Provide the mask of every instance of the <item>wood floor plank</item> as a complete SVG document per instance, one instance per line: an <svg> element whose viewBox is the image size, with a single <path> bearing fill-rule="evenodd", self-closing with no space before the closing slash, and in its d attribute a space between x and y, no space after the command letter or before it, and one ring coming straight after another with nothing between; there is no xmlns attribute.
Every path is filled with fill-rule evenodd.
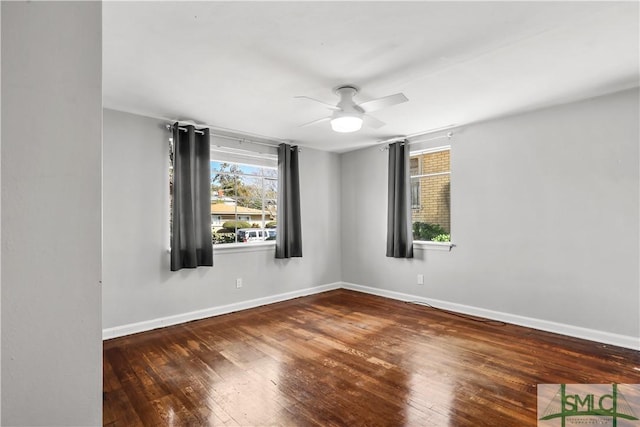
<svg viewBox="0 0 640 427"><path fill-rule="evenodd" d="M612 383L640 383L640 352L516 326L466 318L431 308L344 290L338 290L111 340L104 342L104 426L402 426L536 426L537 384Z"/></svg>

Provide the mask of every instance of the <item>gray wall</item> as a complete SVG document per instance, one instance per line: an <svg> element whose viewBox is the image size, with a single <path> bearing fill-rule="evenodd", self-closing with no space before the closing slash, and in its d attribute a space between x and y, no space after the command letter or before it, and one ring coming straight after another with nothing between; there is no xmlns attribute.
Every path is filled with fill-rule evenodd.
<svg viewBox="0 0 640 427"><path fill-rule="evenodd" d="M450 253L418 249L414 261L385 258L387 155L374 148L347 153L341 157L342 176L343 280L347 282L506 313L634 337L640 337L639 248L639 168L638 93L638 89L473 125L457 130L451 142L451 186L452 240L457 245ZM425 286L416 285L417 273L425 274Z"/></svg>
<svg viewBox="0 0 640 427"><path fill-rule="evenodd" d="M2 152L1 156L2 240L1 280L2 284L2 425L101 425L102 368L100 264L101 260L101 8L100 2L2 2Z"/></svg>
<svg viewBox="0 0 640 427"><path fill-rule="evenodd" d="M1 266L2 254L1 250L2 246L0 243L0 426L2 422L2 382L1 371L2 361L1 353L2 344L1 346L2 338L2 322L1 324L2 314L1 310L2 302L1 290L2 288L2 271ZM2 182L1 178L2 172L1 164L2 140L1 116L2 106L1 100L2 98L1 82L0 84L0 193L1 195ZM2 24L1 26L2 18L2 8L0 4L0 47L2 44ZM0 52L0 83L2 80L2 56ZM0 224L1 224L2 213L1 202L1 196L0 198ZM2 235L0 226L0 242L2 242Z"/></svg>
<svg viewBox="0 0 640 427"><path fill-rule="evenodd" d="M2 285L2 271L1 267L2 253L2 245L0 244L0 426L2 423L2 378L1 373L2 359L1 354L2 344L1 346L2 338L2 311L1 313L2 299L1 293ZM2 97L1 82L0 84L0 193L1 195L2 182L1 178L2 172L1 162L2 142L1 114L2 110ZM2 8L0 4L0 47L2 44ZM2 80L2 56L0 52L0 83ZM2 216L1 197L0 198L0 225ZM0 227L0 243L2 242L1 225Z"/></svg>
<svg viewBox="0 0 640 427"><path fill-rule="evenodd" d="M169 272L168 235L169 202L168 185L168 133L163 127L165 122L121 112L104 109L104 190L103 327L110 328L274 295L337 282L341 280L340 213L340 162L337 154L305 149L301 153L300 166L302 194L301 208L303 216L303 259L274 260L274 246L248 252L228 251L214 251L214 268L202 268ZM236 289L234 280L242 276L243 288Z"/></svg>

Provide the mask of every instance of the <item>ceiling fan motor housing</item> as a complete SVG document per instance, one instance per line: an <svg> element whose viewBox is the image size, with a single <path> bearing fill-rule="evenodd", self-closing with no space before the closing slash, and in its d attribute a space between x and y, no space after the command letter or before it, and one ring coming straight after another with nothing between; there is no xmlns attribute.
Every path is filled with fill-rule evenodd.
<svg viewBox="0 0 640 427"><path fill-rule="evenodd" d="M342 112L346 113L361 114L365 112L362 108L358 107L353 98L358 92L359 89L357 87L350 85L338 86L334 91L336 94L340 96L340 100L337 105L341 110Z"/></svg>

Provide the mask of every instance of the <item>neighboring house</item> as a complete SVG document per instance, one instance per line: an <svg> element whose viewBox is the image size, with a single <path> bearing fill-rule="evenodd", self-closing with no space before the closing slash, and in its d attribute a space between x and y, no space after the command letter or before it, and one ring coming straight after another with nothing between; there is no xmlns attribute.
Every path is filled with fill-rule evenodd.
<svg viewBox="0 0 640 427"><path fill-rule="evenodd" d="M221 204L219 203L230 205L234 205L236 204L235 200L231 197L225 196L224 195L221 190L218 194L212 195L211 199L211 203L214 204Z"/></svg>
<svg viewBox="0 0 640 427"><path fill-rule="evenodd" d="M217 203L211 202L211 223L213 228L221 228L223 223L226 221L233 220L246 221L252 223L262 223L263 219L263 211L258 209L251 208L224 203ZM266 222L274 220L270 214L265 211L264 214L264 221Z"/></svg>

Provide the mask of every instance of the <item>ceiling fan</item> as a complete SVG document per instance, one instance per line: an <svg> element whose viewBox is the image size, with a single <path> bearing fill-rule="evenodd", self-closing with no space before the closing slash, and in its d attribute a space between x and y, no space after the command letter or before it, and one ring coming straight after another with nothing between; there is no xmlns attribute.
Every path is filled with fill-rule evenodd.
<svg viewBox="0 0 640 427"><path fill-rule="evenodd" d="M375 111L401 103L407 102L408 98L403 93L398 93L357 104L352 98L360 91L356 86L350 85L342 85L333 90L340 97L340 101L336 105L332 105L314 98L303 96L297 96L294 98L308 99L322 104L334 112L329 116L306 123L300 126L306 126L328 121L330 121L332 129L337 132L347 133L360 130L364 122L367 126L377 129L385 125L385 123L368 114Z"/></svg>

